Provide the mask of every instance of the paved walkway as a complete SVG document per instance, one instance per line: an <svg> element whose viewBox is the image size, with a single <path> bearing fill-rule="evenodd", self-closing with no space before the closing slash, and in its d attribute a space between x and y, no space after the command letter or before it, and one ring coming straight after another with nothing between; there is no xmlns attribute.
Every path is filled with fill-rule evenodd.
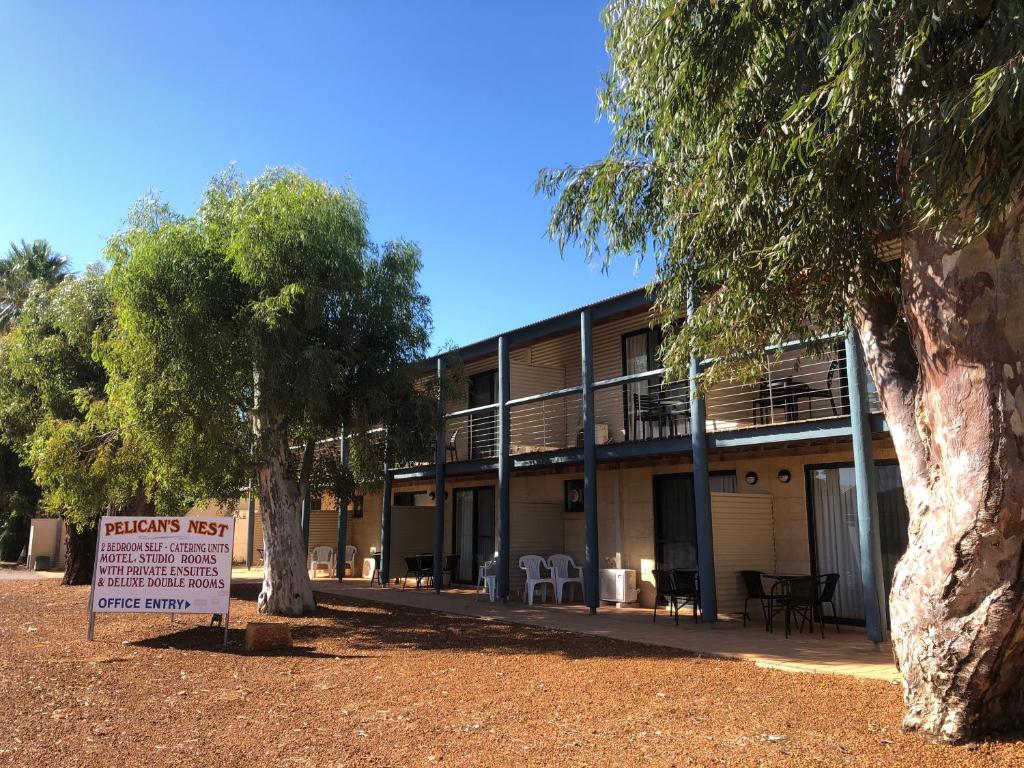
<svg viewBox="0 0 1024 768"><path fill-rule="evenodd" d="M823 641L818 634L792 635L787 639L779 626L773 634L765 632L762 624L752 624L744 628L738 618L724 618L714 625L696 623L682 614L678 626L660 611L657 623L651 622L651 609L603 607L593 616L580 604L556 606L550 603L531 607L515 601L504 604L478 599L473 591L460 589L446 590L439 594L430 589L371 586L367 580L350 578L340 583L332 579L320 578L314 581L314 591L348 598L476 617L483 619L545 627L588 635L674 648L694 654L750 661L760 666L792 671L829 673L884 680L900 680L888 642L878 650L866 639L862 627L843 627L840 635L830 626ZM234 570L234 579L241 581L263 578L261 570L247 571L243 568Z"/></svg>

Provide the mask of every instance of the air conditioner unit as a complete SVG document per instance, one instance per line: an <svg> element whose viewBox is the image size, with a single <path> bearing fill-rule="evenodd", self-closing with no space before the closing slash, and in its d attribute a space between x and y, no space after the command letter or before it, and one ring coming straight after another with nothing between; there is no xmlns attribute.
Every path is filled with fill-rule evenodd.
<svg viewBox="0 0 1024 768"><path fill-rule="evenodd" d="M635 570L629 569L601 569L599 573L600 593L601 600L618 604L631 603L637 601L637 575Z"/></svg>

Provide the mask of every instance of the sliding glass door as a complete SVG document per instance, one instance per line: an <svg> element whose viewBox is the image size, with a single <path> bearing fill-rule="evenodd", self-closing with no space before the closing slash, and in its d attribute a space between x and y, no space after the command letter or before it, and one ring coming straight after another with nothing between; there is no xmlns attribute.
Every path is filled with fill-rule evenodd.
<svg viewBox="0 0 1024 768"><path fill-rule="evenodd" d="M840 577L835 600L836 612L840 617L855 621L864 621L863 591L860 574L860 547L853 465L831 465L807 468L807 480L813 555L817 574L838 573ZM876 464L883 575L887 599L890 590L895 566L907 547L909 522L898 465L890 462Z"/></svg>
<svg viewBox="0 0 1024 768"><path fill-rule="evenodd" d="M454 577L456 581L475 584L479 566L494 555L496 546L495 525L495 496L493 487L463 488L454 490L453 517L453 552L459 555L459 563Z"/></svg>
<svg viewBox="0 0 1024 768"><path fill-rule="evenodd" d="M470 439L470 459L492 458L496 455L497 432L496 425L496 410L492 409L478 414L471 414L469 419ZM493 370L473 375L469 379L469 408L497 403L498 398L498 389L497 372Z"/></svg>

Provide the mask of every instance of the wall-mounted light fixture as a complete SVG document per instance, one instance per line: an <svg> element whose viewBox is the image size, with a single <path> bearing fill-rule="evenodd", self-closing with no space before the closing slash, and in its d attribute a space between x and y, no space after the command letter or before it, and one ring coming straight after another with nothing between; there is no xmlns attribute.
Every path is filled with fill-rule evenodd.
<svg viewBox="0 0 1024 768"><path fill-rule="evenodd" d="M787 483L793 479L793 475L791 475L788 469L779 469L778 479L780 483Z"/></svg>
<svg viewBox="0 0 1024 768"><path fill-rule="evenodd" d="M749 485L756 485L758 481L758 476L756 472L751 471L747 472L744 478L745 482Z"/></svg>
<svg viewBox="0 0 1024 768"><path fill-rule="evenodd" d="M436 495L435 491L430 491L428 494L428 498L432 501L436 501ZM444 499L447 500L449 496L447 489L444 493Z"/></svg>

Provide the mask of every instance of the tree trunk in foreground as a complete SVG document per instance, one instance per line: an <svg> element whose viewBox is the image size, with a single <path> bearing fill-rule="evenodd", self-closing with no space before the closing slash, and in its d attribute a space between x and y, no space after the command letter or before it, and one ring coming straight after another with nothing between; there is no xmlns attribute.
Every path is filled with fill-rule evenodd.
<svg viewBox="0 0 1024 768"><path fill-rule="evenodd" d="M97 523L80 533L74 525L68 525L65 549L65 568L62 585L86 585L91 584L94 566L97 535Z"/></svg>
<svg viewBox="0 0 1024 768"><path fill-rule="evenodd" d="M91 584L95 560L98 525L98 520L80 534L73 524L67 527L68 537L66 542L65 573L61 583L65 585ZM148 499L143 486L139 485L133 495L121 505L110 505L106 511L107 516L151 516L155 514L155 506Z"/></svg>
<svg viewBox="0 0 1024 768"><path fill-rule="evenodd" d="M896 569L890 605L894 651L902 674L907 711L903 727L946 742L963 742L1024 726L1024 605L1022 601L1024 552L1024 278L1019 211L1003 232L989 233L961 250L953 250L926 230L903 235L902 298L910 339L892 334L892 317L866 309L858 319L868 364L879 391L899 459L910 517L909 548Z"/></svg>
<svg viewBox="0 0 1024 768"><path fill-rule="evenodd" d="M314 610L316 606L307 569L307 554L302 532L299 510L300 501L296 484L289 474L289 450L286 431L279 427L266 428L266 422L256 418L257 432L266 447L266 454L257 471L260 505L263 523L264 563L264 581L258 600L258 608L261 613L293 616Z"/></svg>

